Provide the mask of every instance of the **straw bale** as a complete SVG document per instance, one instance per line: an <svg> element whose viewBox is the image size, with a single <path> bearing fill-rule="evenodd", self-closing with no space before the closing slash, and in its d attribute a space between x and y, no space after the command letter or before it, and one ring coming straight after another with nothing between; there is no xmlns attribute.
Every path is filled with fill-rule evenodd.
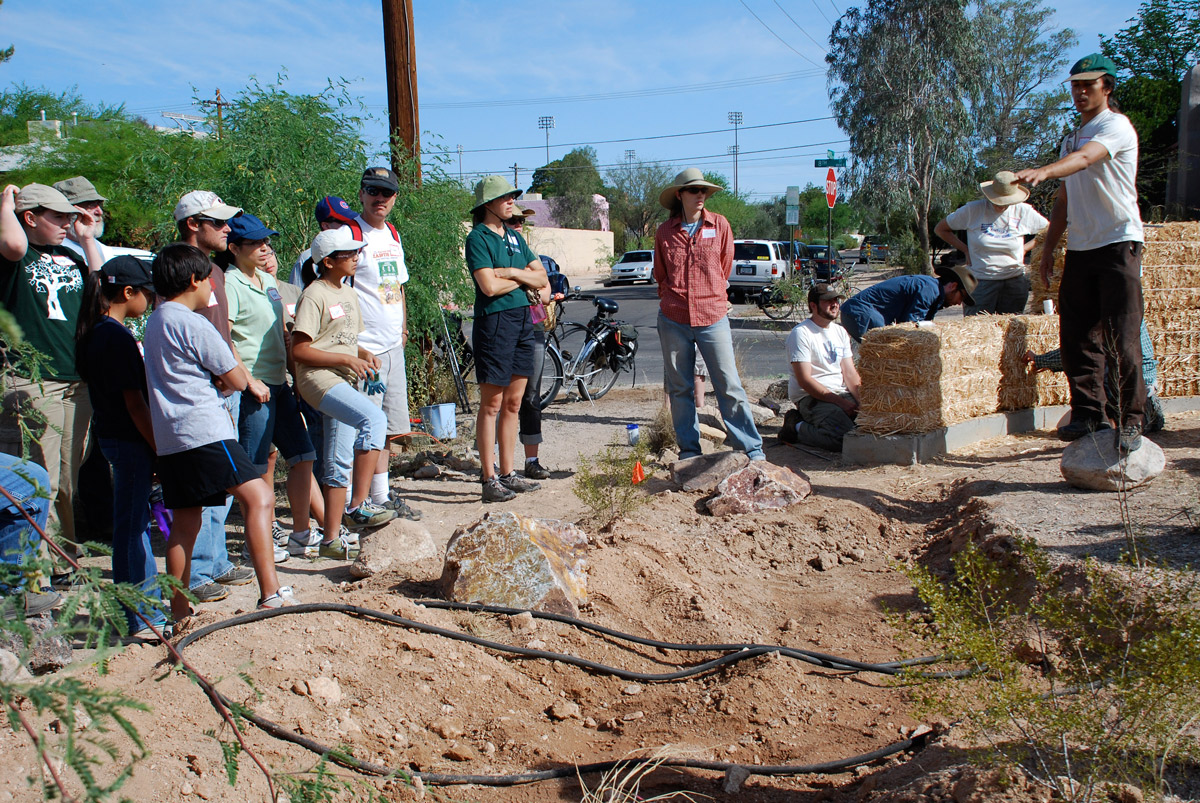
<svg viewBox="0 0 1200 803"><path fill-rule="evenodd" d="M1060 347L1058 315L1021 315L1017 316L1005 316L1003 350L1000 365L1002 378L998 389L997 409L1002 411L1067 403L1069 391L1065 375L1057 372L1031 373L1031 367L1024 362L1026 352L1042 354Z"/></svg>
<svg viewBox="0 0 1200 803"><path fill-rule="evenodd" d="M1200 395L1200 376L1194 374L1184 377L1159 377L1159 396L1170 398Z"/></svg>
<svg viewBox="0 0 1200 803"><path fill-rule="evenodd" d="M1043 301L1047 299L1052 300L1057 308L1058 295L1065 259L1066 232L1062 237L1055 254L1050 286L1048 287L1041 281L1040 272L1041 257L1044 245L1045 231L1035 238L1035 247L1031 250L1030 263L1031 296L1029 308L1035 313L1042 311Z"/></svg>
<svg viewBox="0 0 1200 803"><path fill-rule="evenodd" d="M1155 356L1160 360L1167 357L1200 353L1200 327L1187 330L1173 330L1151 329L1151 338ZM1146 326L1150 326L1149 321Z"/></svg>
<svg viewBox="0 0 1200 803"><path fill-rule="evenodd" d="M1200 241L1166 241L1158 240L1147 245L1143 251L1143 266L1150 268L1165 265L1195 265L1200 263Z"/></svg>
<svg viewBox="0 0 1200 803"><path fill-rule="evenodd" d="M1191 310L1200 310L1200 288L1184 287L1143 289L1144 308L1148 311L1160 312L1169 317L1175 312Z"/></svg>
<svg viewBox="0 0 1200 803"><path fill-rule="evenodd" d="M1143 287L1147 289L1200 288L1200 265L1164 264L1155 266L1145 266L1142 279Z"/></svg>
<svg viewBox="0 0 1200 803"><path fill-rule="evenodd" d="M1181 240L1200 240L1200 222L1193 221L1185 222L1172 222L1159 225L1145 225L1144 230L1145 239L1147 243L1158 241Z"/></svg>

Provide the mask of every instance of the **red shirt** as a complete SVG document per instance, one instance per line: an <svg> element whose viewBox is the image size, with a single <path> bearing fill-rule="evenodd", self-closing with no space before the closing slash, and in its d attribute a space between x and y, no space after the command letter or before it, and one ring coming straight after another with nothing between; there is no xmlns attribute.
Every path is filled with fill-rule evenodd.
<svg viewBox="0 0 1200 803"><path fill-rule="evenodd" d="M727 315L727 283L731 272L734 247L731 227L725 216L702 209L700 226L693 237L689 237L680 217L673 217L658 227L655 239L653 275L656 281L662 314L672 321L684 325L699 327L712 325Z"/></svg>

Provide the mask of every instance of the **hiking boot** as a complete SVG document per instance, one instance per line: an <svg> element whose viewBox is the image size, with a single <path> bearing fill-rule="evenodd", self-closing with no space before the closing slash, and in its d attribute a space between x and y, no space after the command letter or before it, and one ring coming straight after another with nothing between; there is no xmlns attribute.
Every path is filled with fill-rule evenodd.
<svg viewBox="0 0 1200 803"><path fill-rule="evenodd" d="M523 473L525 478L531 480L540 480L549 479L551 475L550 471L541 465L539 461L536 459L526 461Z"/></svg>
<svg viewBox="0 0 1200 803"><path fill-rule="evenodd" d="M1161 431L1165 426L1165 416L1161 401L1155 394L1148 394L1145 413L1145 424L1142 431L1145 434Z"/></svg>
<svg viewBox="0 0 1200 803"><path fill-rule="evenodd" d="M206 603L218 601L226 598L229 594L227 588L220 584L210 581L194 588L190 589L190 593L194 596L199 603Z"/></svg>
<svg viewBox="0 0 1200 803"><path fill-rule="evenodd" d="M373 528L381 526L393 520L397 515L395 511L386 509L373 503L367 498L356 509L343 513L343 525L352 530L360 530Z"/></svg>
<svg viewBox="0 0 1200 803"><path fill-rule="evenodd" d="M1120 428L1118 436L1118 444L1120 452L1127 454L1137 451L1142 446L1142 440L1141 427L1137 425L1125 425Z"/></svg>
<svg viewBox="0 0 1200 803"><path fill-rule="evenodd" d="M6 599L3 608L3 619L8 620L15 620L20 612L24 618L31 618L36 617L60 607L63 602L62 596L53 590L42 592L25 592L13 595Z"/></svg>
<svg viewBox="0 0 1200 803"><path fill-rule="evenodd" d="M515 471L499 477L498 481L502 486L510 491L517 493L522 493L534 491L540 489L540 483L531 481L520 476Z"/></svg>
<svg viewBox="0 0 1200 803"><path fill-rule="evenodd" d="M354 560L358 555L360 550L358 545L353 545L348 543L339 537L330 542L320 542L318 549L318 555L321 557L345 560Z"/></svg>
<svg viewBox="0 0 1200 803"><path fill-rule="evenodd" d="M287 529L280 524L277 520L272 522L272 539L276 546L286 548L288 545L290 534Z"/></svg>
<svg viewBox="0 0 1200 803"><path fill-rule="evenodd" d="M388 500L381 506L386 509L395 511L398 518L402 518L414 521L419 521L422 517L422 513L408 505L399 495L395 490L390 490Z"/></svg>
<svg viewBox="0 0 1200 803"><path fill-rule="evenodd" d="M501 484L500 479L494 476L482 482L482 501L485 503L504 502L509 501L516 497L516 493Z"/></svg>
<svg viewBox="0 0 1200 803"><path fill-rule="evenodd" d="M237 586L249 584L255 580L256 574L252 568L246 567L235 566L222 575L213 579L216 583L227 586Z"/></svg>
<svg viewBox="0 0 1200 803"><path fill-rule="evenodd" d="M311 529L304 533L293 533L289 535L287 547L290 554L298 557L315 558L319 553L319 547L323 539L323 534L318 529Z"/></svg>
<svg viewBox="0 0 1200 803"><path fill-rule="evenodd" d="M1057 434L1060 440L1067 441L1073 441L1096 432L1111 429L1111 425L1106 421L1089 418L1080 418L1077 420L1073 419L1070 423L1057 429Z"/></svg>
<svg viewBox="0 0 1200 803"><path fill-rule="evenodd" d="M286 607L298 604L298 601L291 586L282 586L273 594L259 601L257 607L259 610Z"/></svg>
<svg viewBox="0 0 1200 803"><path fill-rule="evenodd" d="M784 422L778 434L779 440L784 443L793 444L798 442L797 425L802 419L798 410L794 408L785 412Z"/></svg>

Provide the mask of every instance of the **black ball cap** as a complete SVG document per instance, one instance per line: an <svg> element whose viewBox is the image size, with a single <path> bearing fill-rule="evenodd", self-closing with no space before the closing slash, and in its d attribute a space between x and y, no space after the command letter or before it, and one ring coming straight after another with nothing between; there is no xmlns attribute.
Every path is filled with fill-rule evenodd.
<svg viewBox="0 0 1200 803"><path fill-rule="evenodd" d="M398 192L399 186L398 178L393 171L385 167L370 167L363 174L361 182L361 188L374 187L387 189L393 192Z"/></svg>
<svg viewBox="0 0 1200 803"><path fill-rule="evenodd" d="M120 255L103 264L100 270L104 283L122 286L130 286L142 288L153 289L153 280L150 265L144 260L131 255Z"/></svg>

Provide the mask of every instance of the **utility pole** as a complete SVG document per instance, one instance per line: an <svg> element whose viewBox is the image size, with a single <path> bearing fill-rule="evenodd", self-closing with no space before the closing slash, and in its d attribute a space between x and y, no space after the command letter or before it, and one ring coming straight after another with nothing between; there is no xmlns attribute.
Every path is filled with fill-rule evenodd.
<svg viewBox="0 0 1200 803"><path fill-rule="evenodd" d="M519 187L519 180L518 173L519 171L518 164L514 163L512 167L514 171L514 175L513 184L514 188Z"/></svg>
<svg viewBox="0 0 1200 803"><path fill-rule="evenodd" d="M221 91L218 87L215 91L215 100L209 100L199 101L199 105L208 105L215 106L217 113L217 139L221 139L223 134L223 108L234 104L224 101Z"/></svg>
<svg viewBox="0 0 1200 803"><path fill-rule="evenodd" d="M734 168L734 195L738 195L738 127L743 123L743 114L739 111L732 111L728 113L728 121L734 126L735 136L735 142L731 152L734 158L733 162Z"/></svg>
<svg viewBox="0 0 1200 803"><path fill-rule="evenodd" d="M390 131L391 136L399 140L416 164L420 164L419 127L417 93L417 78L415 58L415 41L412 0L383 0L382 4ZM417 184L421 182L421 172L418 166L416 173ZM397 166L393 156L393 169Z"/></svg>
<svg viewBox="0 0 1200 803"><path fill-rule="evenodd" d="M464 149L460 143L456 148L458 156L459 175L460 185L463 181L462 160L462 156Z"/></svg>
<svg viewBox="0 0 1200 803"><path fill-rule="evenodd" d="M550 163L549 150L549 133L551 129L555 128L555 118L552 116L540 116L538 119L538 127L546 131L546 164Z"/></svg>

